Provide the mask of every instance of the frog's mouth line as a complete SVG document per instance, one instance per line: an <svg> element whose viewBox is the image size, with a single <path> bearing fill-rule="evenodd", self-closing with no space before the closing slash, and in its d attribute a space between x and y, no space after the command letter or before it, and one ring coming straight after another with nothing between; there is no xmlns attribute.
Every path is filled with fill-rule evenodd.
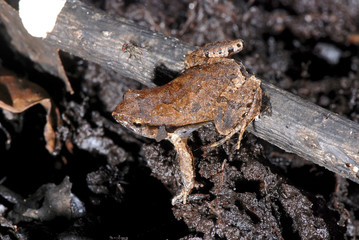
<svg viewBox="0 0 359 240"><path fill-rule="evenodd" d="M114 119L126 128L137 134L150 138L156 139L158 141L162 140L167 138L167 133L175 133L183 137L187 137L194 131L203 126L209 124L213 124L210 122L206 122L197 124L193 124L184 126L168 126L162 125L160 126L147 124L145 123L140 123L139 121L135 121L127 116L121 114L113 111L112 115Z"/></svg>

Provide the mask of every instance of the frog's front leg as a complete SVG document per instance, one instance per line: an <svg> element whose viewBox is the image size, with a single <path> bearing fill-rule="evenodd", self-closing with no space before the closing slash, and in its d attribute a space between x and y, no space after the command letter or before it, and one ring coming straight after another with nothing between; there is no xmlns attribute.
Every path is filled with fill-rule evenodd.
<svg viewBox="0 0 359 240"><path fill-rule="evenodd" d="M237 149L241 148L240 147L240 144L243 137L244 132L247 126L250 122L249 123L245 123L237 125L230 133L220 140L216 142L209 145L210 148L213 148L223 144L224 143L228 140L235 134L238 132Z"/></svg>
<svg viewBox="0 0 359 240"><path fill-rule="evenodd" d="M183 187L180 193L172 199L172 205L175 205L177 201L182 200L184 204L186 204L187 198L190 193L195 186L195 180L194 161L192 153L187 144L187 137L184 137L179 134L175 133L168 133L168 140L170 140L174 146L177 152L177 155L179 159L180 169L181 170Z"/></svg>

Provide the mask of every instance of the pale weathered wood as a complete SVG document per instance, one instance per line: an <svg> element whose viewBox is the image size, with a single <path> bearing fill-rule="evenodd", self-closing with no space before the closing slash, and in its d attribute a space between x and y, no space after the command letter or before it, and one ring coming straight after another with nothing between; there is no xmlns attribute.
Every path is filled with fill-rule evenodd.
<svg viewBox="0 0 359 240"><path fill-rule="evenodd" d="M75 0L69 0L59 16L54 30L47 36L46 41L62 50L90 61L95 62L107 68L115 70L126 76L138 81L145 85L150 87L165 79L170 79L184 68L184 55L195 48L185 44L174 38L150 31L127 20L110 16L99 10ZM263 113L258 120L247 129L257 136L289 152L294 153L310 161L314 162L358 183L359 157L358 151L359 141L359 128L358 124L280 89L263 80L262 88L269 98L272 114ZM132 54L122 51L123 43L130 43L135 45Z"/></svg>
<svg viewBox="0 0 359 240"><path fill-rule="evenodd" d="M155 86L154 80L164 76L168 78L172 77L184 68L184 64L183 60L186 52L194 48L184 44L175 38L156 33L137 25L130 21L122 18L116 18L83 3L75 0L69 0L59 15L54 30L48 34L46 41L62 50L85 59L99 64L105 67L119 72L125 76L132 78L147 86ZM143 53L134 53L133 56L122 50L123 44L133 44L137 45L135 51Z"/></svg>

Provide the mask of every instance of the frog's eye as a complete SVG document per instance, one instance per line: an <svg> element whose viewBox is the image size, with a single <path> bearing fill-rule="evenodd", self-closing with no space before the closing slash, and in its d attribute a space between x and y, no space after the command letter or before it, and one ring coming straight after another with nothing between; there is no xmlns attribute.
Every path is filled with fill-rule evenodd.
<svg viewBox="0 0 359 240"><path fill-rule="evenodd" d="M241 48L242 44L241 43L237 43L237 47L240 48Z"/></svg>
<svg viewBox="0 0 359 240"><path fill-rule="evenodd" d="M133 125L136 127L142 127L142 124L138 122L133 122Z"/></svg>

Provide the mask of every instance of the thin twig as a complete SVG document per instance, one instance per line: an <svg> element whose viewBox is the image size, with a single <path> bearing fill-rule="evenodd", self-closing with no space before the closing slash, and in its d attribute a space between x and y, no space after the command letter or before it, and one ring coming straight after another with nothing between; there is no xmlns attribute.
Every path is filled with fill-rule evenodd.
<svg viewBox="0 0 359 240"><path fill-rule="evenodd" d="M59 15L55 28L47 37L46 41L59 49L119 72L125 76L136 80L149 87L155 86L158 81L164 78L169 80L184 69L184 57L193 47L181 42L175 38L156 33L136 25L128 20L111 16L101 11L76 0L69 0ZM289 152L294 153L310 161L314 162L358 183L359 159L358 149L359 143L359 125L339 115L326 110L297 96L282 90L263 80L262 85L263 90L268 97L271 108L271 114L264 114L248 128L251 133ZM139 47L139 52L145 49L148 54L130 58L127 54L123 54L122 45L131 42Z"/></svg>

